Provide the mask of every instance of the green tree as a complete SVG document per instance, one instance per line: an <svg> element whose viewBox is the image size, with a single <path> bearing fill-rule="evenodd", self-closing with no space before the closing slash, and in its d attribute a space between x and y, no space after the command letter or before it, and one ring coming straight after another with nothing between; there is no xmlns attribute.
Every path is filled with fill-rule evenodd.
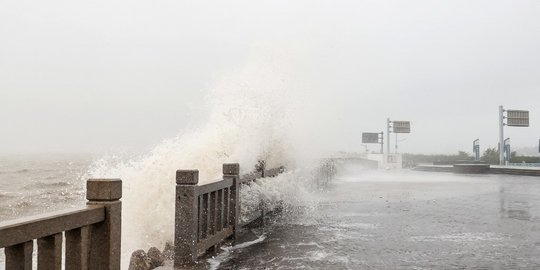
<svg viewBox="0 0 540 270"><path fill-rule="evenodd" d="M458 158L460 160L471 160L473 159L472 155L471 155L468 153L464 151L458 151L457 159Z"/></svg>
<svg viewBox="0 0 540 270"><path fill-rule="evenodd" d="M516 152L512 152L510 163L521 163L523 162L528 163L539 163L540 161L540 160L538 156L517 156Z"/></svg>
<svg viewBox="0 0 540 270"><path fill-rule="evenodd" d="M495 164L499 164L499 151L498 149L494 147L495 148L490 148L486 149L481 158L481 160L487 163L497 165Z"/></svg>
<svg viewBox="0 0 540 270"><path fill-rule="evenodd" d="M473 160L473 156L465 151L460 151L456 154L434 154L430 155L418 154L403 154L403 158L406 162L415 164L420 163L446 162L451 162L461 160Z"/></svg>

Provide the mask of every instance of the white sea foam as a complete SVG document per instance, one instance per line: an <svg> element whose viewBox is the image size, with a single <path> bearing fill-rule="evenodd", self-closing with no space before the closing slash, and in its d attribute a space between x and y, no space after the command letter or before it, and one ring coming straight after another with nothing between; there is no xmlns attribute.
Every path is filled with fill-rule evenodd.
<svg viewBox="0 0 540 270"><path fill-rule="evenodd" d="M281 52L274 54L255 54L244 67L226 74L212 85L205 103L208 114L208 120L175 137L162 141L147 154L127 160L112 156L105 157L95 163L89 173L82 177L107 178L122 178L124 187L123 197L122 242L123 265L126 266L131 252L137 249L146 249L151 246L162 247L165 242L173 239L174 219L174 188L175 170L180 169L198 169L200 173L199 183L210 182L221 177L221 163L240 162L242 172L251 171L258 160L265 160L270 168L279 165L306 164L302 157L313 157L317 151L306 139L302 127L314 121L306 121L302 116L314 116L305 111L307 107L320 110L313 98L317 94L308 91L295 89L288 76L291 65L289 55L285 55ZM266 184L265 180L251 186L251 192L242 192L245 202L249 203L251 194L258 194L257 201L260 196L264 196L266 202L270 204L285 199L292 201L299 196L293 193L298 191L290 180L299 175L288 175L289 179L275 178L272 184ZM275 182L290 184L281 186Z"/></svg>
<svg viewBox="0 0 540 270"><path fill-rule="evenodd" d="M504 240L504 237L498 234L494 233L486 232L481 233L461 233L440 235L430 236L416 236L410 237L409 241L430 242L446 241L451 242L464 242L487 241L500 241Z"/></svg>
<svg viewBox="0 0 540 270"><path fill-rule="evenodd" d="M266 235L263 234L256 239L255 240L242 243L232 246L222 247L222 252L216 256L207 260L209 264L209 269L212 270L218 269L219 266L230 259L230 254L235 250L242 249L262 242L266 239Z"/></svg>
<svg viewBox="0 0 540 270"><path fill-rule="evenodd" d="M317 251L312 251L306 252L306 256L296 257L286 257L282 258L282 261L321 261L332 255L332 254L329 253L321 250L315 250Z"/></svg>
<svg viewBox="0 0 540 270"><path fill-rule="evenodd" d="M320 249L323 249L323 245L322 247L321 245L317 243L312 241L313 242L303 242L294 244L290 244L290 246L311 246L316 247Z"/></svg>
<svg viewBox="0 0 540 270"><path fill-rule="evenodd" d="M242 211L241 222L245 222L252 219L254 215L258 215L261 207L270 212L280 205L284 205L288 207L316 207L316 199L310 192L310 186L313 178L307 177L304 170L296 170L281 174L276 177L260 179L251 184L242 187L241 192Z"/></svg>
<svg viewBox="0 0 540 270"><path fill-rule="evenodd" d="M378 224L362 223L349 223L347 224L340 224L339 227L347 229L375 229L379 227L379 225Z"/></svg>

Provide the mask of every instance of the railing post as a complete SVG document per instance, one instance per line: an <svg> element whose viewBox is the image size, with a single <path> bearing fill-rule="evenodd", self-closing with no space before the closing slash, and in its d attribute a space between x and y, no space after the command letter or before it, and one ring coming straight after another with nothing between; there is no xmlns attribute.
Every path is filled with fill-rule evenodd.
<svg viewBox="0 0 540 270"><path fill-rule="evenodd" d="M89 226L85 226L87 227L78 228L70 230L65 232L65 240L66 238L65 247L66 254L65 263L65 269L82 270L88 269L88 256Z"/></svg>
<svg viewBox="0 0 540 270"><path fill-rule="evenodd" d="M5 263L6 269L21 270L32 270L32 261L33 245L33 241L28 241L28 242L5 248L5 256L6 261Z"/></svg>
<svg viewBox="0 0 540 270"><path fill-rule="evenodd" d="M119 179L89 179L87 182L87 205L102 205L105 209L105 221L91 226L90 235L90 246L88 263L89 269L94 270L120 270L121 244L121 213L122 181Z"/></svg>
<svg viewBox="0 0 540 270"><path fill-rule="evenodd" d="M261 173L261 177L263 178L267 176L265 175L266 169L266 162L264 160L260 160L256 166L256 171L259 171Z"/></svg>
<svg viewBox="0 0 540 270"><path fill-rule="evenodd" d="M238 239L238 235L240 230L239 226L240 216L240 180L240 175L239 177L240 169L238 163L232 163L228 164L223 164L223 176L224 180L229 179L229 178L233 180L233 184L230 189L230 208L229 206L230 215L229 213L230 219L229 224L233 226L233 242L236 242Z"/></svg>
<svg viewBox="0 0 540 270"><path fill-rule="evenodd" d="M262 197L261 199L260 197L259 207L260 211L260 216L261 226L265 227L265 209L266 207ZM260 160L256 166L256 171L260 172L261 178L263 178L267 177L266 172L266 163L264 160Z"/></svg>
<svg viewBox="0 0 540 270"><path fill-rule="evenodd" d="M38 251L38 270L62 270L62 242L63 238L62 233L58 233L53 235L37 239Z"/></svg>
<svg viewBox="0 0 540 270"><path fill-rule="evenodd" d="M174 267L181 267L195 265L198 257L197 249L198 235L198 192L197 187L199 175L199 170L178 170L176 173L176 192L175 215L175 226Z"/></svg>

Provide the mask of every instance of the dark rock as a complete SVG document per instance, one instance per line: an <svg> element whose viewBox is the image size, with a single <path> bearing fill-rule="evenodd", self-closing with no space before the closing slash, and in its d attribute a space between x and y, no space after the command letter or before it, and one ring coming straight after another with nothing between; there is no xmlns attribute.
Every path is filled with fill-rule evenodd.
<svg viewBox="0 0 540 270"><path fill-rule="evenodd" d="M148 270L153 269L152 267L151 260L145 252L144 250L138 250L134 252L133 251L131 258L130 257L130 262L128 270Z"/></svg>
<svg viewBox="0 0 540 270"><path fill-rule="evenodd" d="M166 242L163 252L163 254L167 259L172 260L174 257L174 247L173 243L169 242Z"/></svg>
<svg viewBox="0 0 540 270"><path fill-rule="evenodd" d="M162 252L157 248L156 247L152 247L148 250L147 255L147 256L150 260L150 261L152 268L149 269L153 269L164 265L165 259L166 259Z"/></svg>

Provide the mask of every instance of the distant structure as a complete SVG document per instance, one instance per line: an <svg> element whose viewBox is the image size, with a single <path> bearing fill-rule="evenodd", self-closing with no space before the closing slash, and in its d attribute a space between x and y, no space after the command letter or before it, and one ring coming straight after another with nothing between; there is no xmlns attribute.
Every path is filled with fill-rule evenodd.
<svg viewBox="0 0 540 270"><path fill-rule="evenodd" d="M505 110L502 104L499 108L499 165L506 165L505 153L504 125L510 126L517 127L529 127L529 111L523 110ZM507 123L504 122L504 119L507 119ZM503 114L506 112L506 116Z"/></svg>

